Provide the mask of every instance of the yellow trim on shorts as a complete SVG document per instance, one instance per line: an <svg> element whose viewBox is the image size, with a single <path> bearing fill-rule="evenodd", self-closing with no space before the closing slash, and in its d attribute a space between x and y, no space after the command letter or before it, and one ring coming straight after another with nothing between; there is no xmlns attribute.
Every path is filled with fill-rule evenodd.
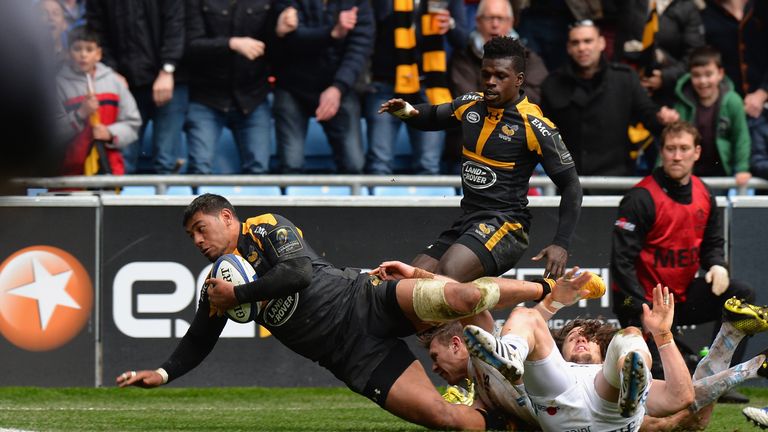
<svg viewBox="0 0 768 432"><path fill-rule="evenodd" d="M515 223L505 222L502 226L485 244L486 250L491 251L496 245L508 232L512 231L516 231L522 228L522 225L519 223Z"/></svg>

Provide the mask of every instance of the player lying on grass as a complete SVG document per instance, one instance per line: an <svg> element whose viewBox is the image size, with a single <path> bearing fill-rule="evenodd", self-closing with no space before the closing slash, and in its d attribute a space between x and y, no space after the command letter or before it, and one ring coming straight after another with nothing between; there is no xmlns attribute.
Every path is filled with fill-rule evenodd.
<svg viewBox="0 0 768 432"><path fill-rule="evenodd" d="M721 395L747 380L760 377L768 378L768 363L766 356L768 349L749 360L729 368L735 350L746 337L768 330L768 308L753 305L732 297L723 306L723 323L706 356L699 362L693 375L693 382L696 400L687 409L665 418L655 418L647 417L642 429L648 431L703 430L709 425L715 402ZM745 409L744 414L751 419L747 413L752 411Z"/></svg>
<svg viewBox="0 0 768 432"><path fill-rule="evenodd" d="M432 370L446 380L450 385L443 397L450 402L463 404L483 409L505 423L514 430L531 428L538 429L537 423L532 414L530 403L521 380L511 384L493 367L478 358L470 356L463 338L463 323L459 321L452 321L440 325L419 334L419 340L429 352L432 362ZM605 285L601 278L594 275L587 286L594 294L589 298L597 298L599 293L605 293ZM546 320L552 318L559 308L554 308L544 302L540 302L533 308ZM489 331L494 329L493 318L489 315L488 321L474 319L480 326ZM458 385L467 382L467 387L463 388Z"/></svg>
<svg viewBox="0 0 768 432"><path fill-rule="evenodd" d="M482 278L466 283L456 283L398 262L385 263L376 272L388 280L353 269L336 268L313 251L298 228L283 216L267 213L240 222L233 206L222 196L205 194L194 199L184 212L183 225L194 245L212 262L225 254L234 253L246 258L255 269L258 280L238 286L220 279L207 279L192 324L170 357L156 370L127 371L116 378L118 386L156 387L180 377L201 363L214 347L227 320L223 312L239 304L266 302L255 320L291 350L318 363L330 371L351 389L369 398L390 412L406 420L432 428L477 430L495 427L480 410L447 403L435 389L422 366L401 338L430 327L433 323L469 317L493 307L510 307L527 300L541 300L550 304L572 304L589 293L583 288L592 277L587 271L573 279L573 272L555 281L530 282L499 278ZM271 304L294 304L289 314L270 314ZM550 290L564 296L553 299Z"/></svg>
<svg viewBox="0 0 768 432"><path fill-rule="evenodd" d="M727 301L724 308L725 321L710 349L710 353L699 363L693 378L695 400L689 407L667 417L644 416L641 431L704 430L708 425L715 402L719 396L747 380L758 377L768 377L768 363L766 359L766 350L748 361L728 369L735 349L744 338L768 329L768 309L752 305L734 298ZM498 415L503 411L509 424L514 424L518 428L536 428L537 424L530 415L531 403L527 401L525 387L520 380L513 385L497 379L499 373L475 357L471 356L461 337L461 324L454 322L439 327L422 337L429 348L434 370L450 383L458 383L468 376L472 381L477 398L474 406L482 406ZM574 320L554 334L565 360L591 362L605 357L607 343L615 331L611 326L604 325L598 320ZM579 350L572 350L564 341L577 330L581 331L580 336L601 347L600 352L587 355L577 355ZM768 410L748 408L743 411L747 417L760 424L768 425Z"/></svg>
<svg viewBox="0 0 768 432"><path fill-rule="evenodd" d="M577 322L571 325L563 339L561 353L545 321L538 312L525 308L514 308L502 329L500 340L477 326L466 326L464 332L465 342L471 355L493 366L510 382L516 382L521 376L537 423L544 431L582 430L605 431L638 431L647 409L649 414L662 417L673 414L689 406L695 398L690 376L682 356L676 348L671 332L674 313L674 298L667 288L654 287L652 309L644 306L643 327L652 334L659 347L666 381L653 381L650 373L651 357L640 329L632 327L616 331L605 331L606 324L597 325L593 322ZM611 340L605 347L609 335Z"/></svg>

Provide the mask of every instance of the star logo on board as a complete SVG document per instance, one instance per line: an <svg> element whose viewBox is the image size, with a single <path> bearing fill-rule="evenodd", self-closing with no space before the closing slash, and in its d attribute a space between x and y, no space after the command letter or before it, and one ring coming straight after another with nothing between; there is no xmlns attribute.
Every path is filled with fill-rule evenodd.
<svg viewBox="0 0 768 432"><path fill-rule="evenodd" d="M15 252L0 265L0 333L13 344L21 348L32 351L44 351L54 349L67 343L78 334L89 320L93 302L93 289L89 275L78 260L68 253L60 249L47 246L34 246Z"/></svg>
<svg viewBox="0 0 768 432"><path fill-rule="evenodd" d="M30 283L8 290L7 294L33 299L37 302L42 331L46 329L55 310L58 305L77 309L81 309L79 305L66 291L66 286L72 275L72 270L65 271L55 275L50 274L40 262L38 259L33 258L32 263L34 280Z"/></svg>

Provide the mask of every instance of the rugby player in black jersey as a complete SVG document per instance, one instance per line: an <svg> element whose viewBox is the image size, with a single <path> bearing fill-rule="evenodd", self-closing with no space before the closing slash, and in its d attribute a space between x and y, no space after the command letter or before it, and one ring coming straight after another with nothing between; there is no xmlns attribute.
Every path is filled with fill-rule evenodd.
<svg viewBox="0 0 768 432"><path fill-rule="evenodd" d="M118 386L156 387L180 377L198 365L214 347L227 319L221 312L239 304L261 302L261 310L255 320L291 350L318 363L330 371L352 390L369 398L390 412L406 420L432 428L474 430L498 427L487 413L466 406L448 404L433 386L423 367L401 338L430 327L432 323L468 317L495 307L510 307L527 300L540 300L549 308L574 303L590 293L586 286L592 275L587 271L577 277L573 271L557 281L543 280L537 282L485 277L466 283L458 283L400 262L385 262L371 274L335 267L315 253L294 224L278 214L265 214L239 221L232 205L222 196L205 194L195 198L184 213L184 227L196 247L212 262L227 253L237 253L250 262L258 276L258 280L237 286L220 279L208 279L201 293L198 309L190 327L170 357L156 370L127 371L116 378Z"/></svg>
<svg viewBox="0 0 768 432"><path fill-rule="evenodd" d="M536 255L532 260L546 259L545 275L556 278L565 273L569 245L581 210L582 191L574 163L555 125L543 115L539 107L528 100L520 88L524 81L525 49L518 41L508 37L495 37L485 44L481 72L485 85L482 93L469 93L458 97L450 103L437 105L421 104L414 107L402 99L392 99L381 105L379 113L388 112L421 130L439 130L461 126L463 137L462 159L463 215L433 243L414 259L412 265L461 281L468 281L484 275L499 275L514 267L527 248L530 219L527 196L530 176L539 162L560 191L559 222L553 241Z"/></svg>

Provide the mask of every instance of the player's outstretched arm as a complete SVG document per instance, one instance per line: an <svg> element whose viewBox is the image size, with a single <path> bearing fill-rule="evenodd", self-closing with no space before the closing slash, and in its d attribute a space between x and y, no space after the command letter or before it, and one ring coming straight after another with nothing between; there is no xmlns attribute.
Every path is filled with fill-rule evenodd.
<svg viewBox="0 0 768 432"><path fill-rule="evenodd" d="M674 316L674 296L669 289L658 284L653 290L653 309L649 308L647 304L643 304L643 315L642 319L645 330L651 333L658 348L665 375L665 381L655 380L651 387L647 402L647 411L649 415L657 417L668 416L688 407L694 401L694 393L692 381L686 364L674 341L671 329Z"/></svg>
<svg viewBox="0 0 768 432"><path fill-rule="evenodd" d="M382 263L375 269L370 272L372 275L376 275L385 280L416 279L436 279L448 282L457 282L454 280L442 275L438 275L420 268L409 265L400 261L386 261Z"/></svg>
<svg viewBox="0 0 768 432"><path fill-rule="evenodd" d="M393 98L381 104L378 113L381 114L386 112L402 120L405 120L419 115L419 111L406 101L400 98Z"/></svg>
<svg viewBox="0 0 768 432"><path fill-rule="evenodd" d="M546 320L550 319L560 309L566 306L570 306L582 299L596 299L602 297L606 290L604 282L599 276L588 271L581 271L578 267L574 267L563 276L554 281L551 279L544 279L551 287L551 292L544 297L533 309L538 311L542 316Z"/></svg>
<svg viewBox="0 0 768 432"><path fill-rule="evenodd" d="M136 386L144 388L152 388L157 387L167 382L167 375L163 375L164 371L158 370L151 371L153 370L127 371L116 377L116 383L119 387Z"/></svg>

